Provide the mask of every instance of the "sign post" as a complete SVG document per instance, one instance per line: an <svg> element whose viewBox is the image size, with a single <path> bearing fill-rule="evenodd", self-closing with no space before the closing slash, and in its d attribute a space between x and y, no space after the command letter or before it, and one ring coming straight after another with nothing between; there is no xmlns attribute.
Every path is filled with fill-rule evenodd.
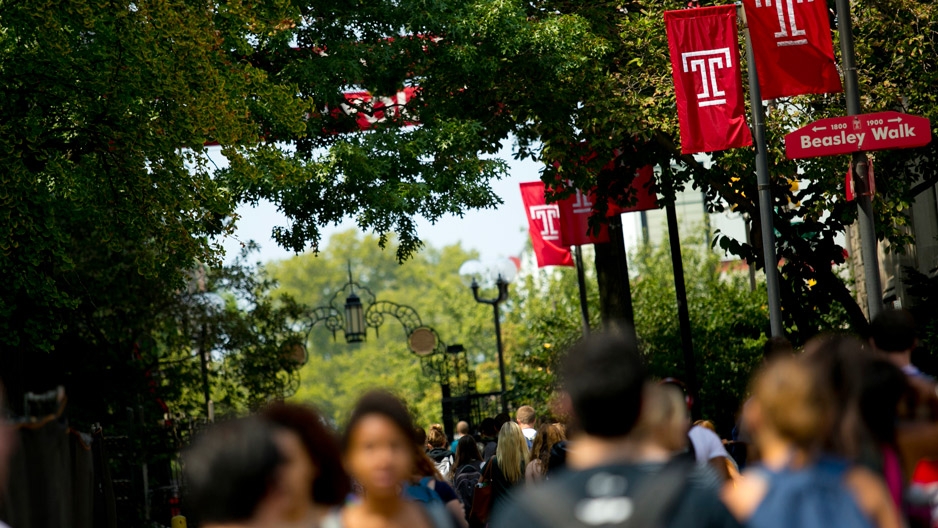
<svg viewBox="0 0 938 528"><path fill-rule="evenodd" d="M861 242L861 254L863 263L870 322L882 311L882 292L876 236L875 232L871 197L869 191L867 156L861 151L857 151L852 154L851 165L853 169L855 188L857 195L858 220ZM852 29L852 25L849 0L836 0L837 16L842 58L847 112L848 116L855 116L861 113Z"/></svg>
<svg viewBox="0 0 938 528"><path fill-rule="evenodd" d="M753 47L747 20L744 13L743 17L746 46L748 77L750 88L750 99L753 127L752 131L756 146L755 158L760 220L770 322L771 337L785 337L780 302L780 291L774 222L774 207L768 165L765 132L765 116Z"/></svg>

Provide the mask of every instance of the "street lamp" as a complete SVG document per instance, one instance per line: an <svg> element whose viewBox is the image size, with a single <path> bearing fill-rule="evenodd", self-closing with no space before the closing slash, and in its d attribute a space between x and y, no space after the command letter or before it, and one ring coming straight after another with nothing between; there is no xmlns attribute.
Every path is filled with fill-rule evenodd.
<svg viewBox="0 0 938 528"><path fill-rule="evenodd" d="M508 414L506 380L503 349L500 322L500 304L508 300L508 287L511 280L515 277L517 270L514 263L506 261L506 265L486 266L475 260L470 260L461 266L460 275L471 279L470 287L476 302L489 305L493 307L494 320L499 368L501 391L501 404L503 413ZM498 292L498 296L494 298L482 298L479 294L480 286L478 278L491 278L492 274L496 276L495 282Z"/></svg>
<svg viewBox="0 0 938 528"><path fill-rule="evenodd" d="M360 299L353 290L350 295L346 298L345 307L345 325L344 332L347 343L359 343L364 341L366 337L366 328L364 316L364 309Z"/></svg>

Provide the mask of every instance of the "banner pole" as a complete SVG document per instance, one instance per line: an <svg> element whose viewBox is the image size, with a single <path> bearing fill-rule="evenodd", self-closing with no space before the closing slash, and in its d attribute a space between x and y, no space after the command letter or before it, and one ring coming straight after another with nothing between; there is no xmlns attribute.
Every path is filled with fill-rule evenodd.
<svg viewBox="0 0 938 528"><path fill-rule="evenodd" d="M753 127L752 133L756 148L755 163L756 163L758 198L760 210L760 219L770 321L771 337L784 337L784 332L780 302L780 291L774 227L774 209L768 165L765 132L765 113L762 102L752 43L744 9L740 5L737 9L744 28L748 76Z"/></svg>
<svg viewBox="0 0 938 528"><path fill-rule="evenodd" d="M868 158L864 152L853 153L850 164L853 170L861 245L861 254L864 271L869 317L871 321L883 311L882 292L877 245L868 172ZM861 114L858 84L849 0L836 0L837 16L844 75L844 87L848 117Z"/></svg>
<svg viewBox="0 0 938 528"><path fill-rule="evenodd" d="M685 371L684 379L688 390L693 402L691 410L692 419L696 420L701 418L699 391L695 357L692 340L692 332L689 313L678 224L675 205L673 200L666 205L666 212L673 271L678 311L679 323Z"/></svg>
<svg viewBox="0 0 938 528"><path fill-rule="evenodd" d="M583 335L589 335L591 330L590 327L588 303L585 278L584 263L582 253L581 246L575 244L574 249L574 253L579 293L579 297L582 320L583 331Z"/></svg>

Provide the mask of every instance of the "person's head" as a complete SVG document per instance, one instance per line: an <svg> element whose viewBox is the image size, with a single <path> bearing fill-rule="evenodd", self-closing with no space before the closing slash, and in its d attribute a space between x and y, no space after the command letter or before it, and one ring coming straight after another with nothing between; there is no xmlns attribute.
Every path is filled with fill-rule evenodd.
<svg viewBox="0 0 938 528"><path fill-rule="evenodd" d="M495 426L496 434L499 432L504 424L511 421L511 417L506 413L500 413L494 417L495 422Z"/></svg>
<svg viewBox="0 0 938 528"><path fill-rule="evenodd" d="M351 488L349 479L341 464L341 453L337 439L332 431L324 425L322 418L313 408L299 405L279 403L266 407L261 416L276 427L276 440L287 463L287 468L283 475L286 485L293 494L294 501L297 507L315 504L334 506L342 505Z"/></svg>
<svg viewBox="0 0 938 528"><path fill-rule="evenodd" d="M188 502L204 525L249 523L261 520L270 522L282 520L290 505L291 499L279 483L279 475L286 460L277 444L274 427L266 421L252 417L217 424L199 436L184 454L184 469L186 478Z"/></svg>
<svg viewBox="0 0 938 528"><path fill-rule="evenodd" d="M419 426L414 426L414 434L417 444L422 448L426 448L428 440L428 436L427 432L423 428Z"/></svg>
<svg viewBox="0 0 938 528"><path fill-rule="evenodd" d="M693 426L699 426L709 430L715 433L718 433L715 425L712 421L708 420L698 420L693 423Z"/></svg>
<svg viewBox="0 0 938 528"><path fill-rule="evenodd" d="M442 425L440 424L432 424L427 434L427 445L433 448L442 448L446 447L448 443L447 438Z"/></svg>
<svg viewBox="0 0 938 528"><path fill-rule="evenodd" d="M559 424L554 423L552 424L543 424L539 428L531 449L531 460L536 459L540 460L543 470L547 470L551 449L558 443L566 440L565 428Z"/></svg>
<svg viewBox="0 0 938 528"><path fill-rule="evenodd" d="M423 455L415 434L415 427L411 416L403 402L388 392L382 391L371 391L361 397L352 412L344 434L342 443L345 465L350 474L363 488L366 496L384 499L398 496L400 485L411 478L415 471L417 455Z"/></svg>
<svg viewBox="0 0 938 528"><path fill-rule="evenodd" d="M917 344L917 332L915 320L909 312L903 309L888 309L880 313L873 321L871 325L871 343L879 351L890 354L910 352Z"/></svg>
<svg viewBox="0 0 938 528"><path fill-rule="evenodd" d="M763 347L763 361L768 362L783 356L790 356L794 354L794 348L792 344L787 338L780 336L768 338Z"/></svg>
<svg viewBox="0 0 938 528"><path fill-rule="evenodd" d="M688 440L687 433L689 426L689 415L683 393L680 388L672 384L647 383L644 389L640 418L633 431L632 435L636 441L650 443L658 446L668 452L677 452L685 449Z"/></svg>
<svg viewBox="0 0 938 528"><path fill-rule="evenodd" d="M518 424L523 428L534 428L536 424L536 413L532 406L525 405L518 408L515 419Z"/></svg>
<svg viewBox="0 0 938 528"><path fill-rule="evenodd" d="M816 373L807 362L800 358L787 358L783 357L770 362L755 376L752 386L752 397L744 411L744 420L751 431L757 445L764 447L766 441L780 440L806 452L810 452L821 445L830 427L833 410L830 394L826 391Z"/></svg>
<svg viewBox="0 0 938 528"><path fill-rule="evenodd" d="M464 421L459 421L456 425L456 434L462 436L470 434L470 428L468 422Z"/></svg>
<svg viewBox="0 0 938 528"><path fill-rule="evenodd" d="M833 405L831 418L832 422L823 448L832 454L839 455L854 460L864 448L864 444L869 442L869 434L863 424L859 409L864 367L875 357L862 341L853 336L841 334L826 334L811 339L804 347L802 356L818 378L821 385L831 393Z"/></svg>
<svg viewBox="0 0 938 528"><path fill-rule="evenodd" d="M564 389L570 400L573 417L582 432L588 435L603 438L619 438L628 434L637 421L641 406L642 393L645 380L645 370L635 344L625 337L606 334L590 334L571 347L562 363L561 374Z"/></svg>
<svg viewBox="0 0 938 528"><path fill-rule="evenodd" d="M480 432L483 437L491 438L495 438L498 433L498 428L496 422L494 418L489 417L482 420L480 424Z"/></svg>
<svg viewBox="0 0 938 528"><path fill-rule="evenodd" d="M480 462L481 458L480 451L477 443L473 437L467 434L463 436L457 441L457 445L452 466L453 475L458 469L467 464L473 462Z"/></svg>

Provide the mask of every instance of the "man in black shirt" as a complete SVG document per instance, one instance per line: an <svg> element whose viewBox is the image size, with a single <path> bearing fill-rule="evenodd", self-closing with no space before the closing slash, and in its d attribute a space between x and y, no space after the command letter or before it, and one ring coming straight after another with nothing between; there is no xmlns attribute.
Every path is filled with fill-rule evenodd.
<svg viewBox="0 0 938 528"><path fill-rule="evenodd" d="M567 457L568 472L558 474L540 487L522 494L517 500L494 512L491 528L572 528L602 526L637 528L665 527L736 528L740 526L720 501L710 479L691 464L646 460L628 435L638 420L645 381L645 372L635 344L621 337L594 334L574 345L565 358L561 372L569 415L573 417L578 433L571 441Z"/></svg>

